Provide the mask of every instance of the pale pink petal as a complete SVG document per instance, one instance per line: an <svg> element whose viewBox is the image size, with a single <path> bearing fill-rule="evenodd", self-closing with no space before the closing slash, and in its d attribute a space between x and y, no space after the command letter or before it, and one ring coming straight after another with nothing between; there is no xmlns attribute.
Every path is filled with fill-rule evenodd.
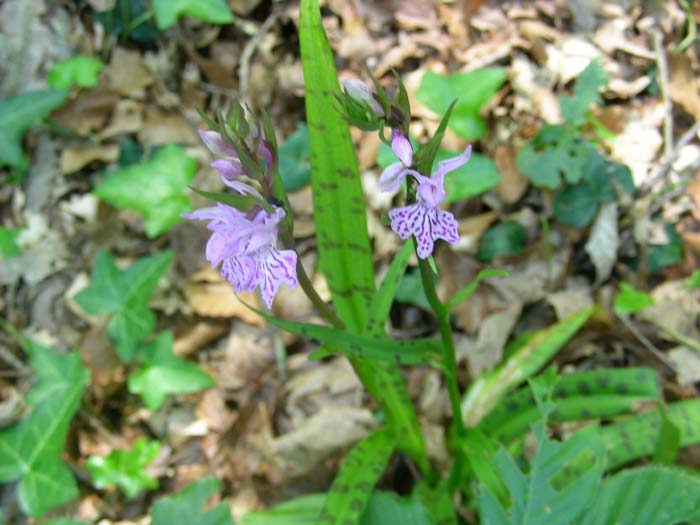
<svg viewBox="0 0 700 525"><path fill-rule="evenodd" d="M406 175L406 169L399 161L388 166L381 174L379 180L379 186L382 191L390 192L398 189Z"/></svg>
<svg viewBox="0 0 700 525"><path fill-rule="evenodd" d="M233 189L240 194L249 195L253 196L262 200L263 198L261 194L254 188L243 182L234 180L230 180L222 176L222 182L227 186Z"/></svg>
<svg viewBox="0 0 700 525"><path fill-rule="evenodd" d="M384 110L375 98L372 92L364 82L358 79L349 79L340 81L347 95L357 102L364 105L368 106L377 116L384 116Z"/></svg>
<svg viewBox="0 0 700 525"><path fill-rule="evenodd" d="M442 177L436 177L434 176L430 178L426 177L422 177L417 188L417 192L419 199L426 203L430 208L436 208L444 199L446 195L442 185L443 181Z"/></svg>
<svg viewBox="0 0 700 525"><path fill-rule="evenodd" d="M406 167L410 167L412 163L413 153L412 147L409 140L401 134L402 133L396 128L392 130L392 141L391 146L392 150L397 157L403 164Z"/></svg>
<svg viewBox="0 0 700 525"><path fill-rule="evenodd" d="M228 180L234 180L246 174L240 162L236 160L231 160L223 158L214 160L210 164L210 166L218 171L222 176L224 178Z"/></svg>
<svg viewBox="0 0 700 525"><path fill-rule="evenodd" d="M238 158L238 156L233 148L232 148L225 142L220 133L212 131L199 130L199 134L202 140L209 150L216 155L233 158Z"/></svg>
<svg viewBox="0 0 700 525"><path fill-rule="evenodd" d="M462 154L445 160L438 163L438 168L433 175L433 177L442 177L446 174L458 168L468 162L472 152L472 146L468 145L465 149Z"/></svg>

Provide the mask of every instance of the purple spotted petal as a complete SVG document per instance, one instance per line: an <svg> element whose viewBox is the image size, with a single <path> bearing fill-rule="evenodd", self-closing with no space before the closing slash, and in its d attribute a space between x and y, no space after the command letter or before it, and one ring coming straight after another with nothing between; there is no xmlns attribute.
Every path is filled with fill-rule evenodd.
<svg viewBox="0 0 700 525"><path fill-rule="evenodd" d="M199 134L203 142L212 153L218 156L227 157L237 159L238 157L234 149L229 146L223 139L220 133L213 131L209 131L199 130Z"/></svg>
<svg viewBox="0 0 700 525"><path fill-rule="evenodd" d="M392 139L391 146L392 150L397 157L403 164L406 167L411 167L413 156L413 151L410 142L398 129L394 128L392 131Z"/></svg>
<svg viewBox="0 0 700 525"><path fill-rule="evenodd" d="M437 170L433 173L432 177L442 177L446 174L458 168L468 162L472 152L472 146L468 145L465 149L462 154L445 160L438 163Z"/></svg>
<svg viewBox="0 0 700 525"><path fill-rule="evenodd" d="M246 174L240 162L236 160L221 158L222 159L217 159L211 162L210 166L218 171L222 176L224 178L228 180L234 180Z"/></svg>
<svg viewBox="0 0 700 525"><path fill-rule="evenodd" d="M230 257L223 261L221 268L221 276L230 283L234 290L238 292L249 292L255 289L258 283L259 277L259 272L256 259L250 256L239 256L237 257Z"/></svg>
<svg viewBox="0 0 700 525"><path fill-rule="evenodd" d="M392 229L404 240L411 235L415 235L418 255L422 260L426 258L433 252L434 241L440 238L452 243L458 241L457 222L451 213L426 206L424 202L420 201L412 205L391 210L389 214Z"/></svg>
<svg viewBox="0 0 700 525"><path fill-rule="evenodd" d="M272 247L258 260L260 275L260 289L263 300L268 309L270 308L275 295L281 284L285 284L290 287L294 287L297 283L296 270L297 254L291 250L286 250L280 251Z"/></svg>

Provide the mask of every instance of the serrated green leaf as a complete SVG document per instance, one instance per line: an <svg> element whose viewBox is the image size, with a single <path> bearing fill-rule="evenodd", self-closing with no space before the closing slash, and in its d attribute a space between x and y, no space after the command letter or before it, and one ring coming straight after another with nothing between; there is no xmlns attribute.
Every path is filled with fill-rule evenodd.
<svg viewBox="0 0 700 525"><path fill-rule="evenodd" d="M479 245L476 257L479 261L489 261L497 257L515 255L521 253L524 249L525 233L523 227L518 223L514 221L505 221L492 226L482 234L479 240Z"/></svg>
<svg viewBox="0 0 700 525"><path fill-rule="evenodd" d="M347 456L329 491L318 521L318 525L345 525L349 523L359 523L368 502L376 484L382 474L395 446L395 440L386 429L379 429L355 444Z"/></svg>
<svg viewBox="0 0 700 525"><path fill-rule="evenodd" d="M19 481L18 496L20 507L26 514L37 517L49 509L64 503L77 495L77 486L71 472L60 460L70 422L78 406L89 377L88 371L82 366L78 352L73 352L63 355L35 343L27 342L25 346L32 369L36 375L36 384L28 394L27 401L34 407L29 415L17 425L0 431L0 482Z"/></svg>
<svg viewBox="0 0 700 525"><path fill-rule="evenodd" d="M194 392L213 386L212 378L194 364L173 354L172 348L173 342L173 336L171 332L162 332L139 350L138 356L141 366L130 375L128 382L129 391L135 394L139 394L148 408L154 410L159 409L168 395Z"/></svg>
<svg viewBox="0 0 700 525"><path fill-rule="evenodd" d="M233 22L233 15L226 0L153 0L153 8L157 27L161 30L168 28L175 23L180 16L189 16L208 23L217 24L228 24Z"/></svg>
<svg viewBox="0 0 700 525"><path fill-rule="evenodd" d="M445 76L437 74L431 71L426 72L416 93L416 99L437 114L444 115L452 101L457 101L447 126L461 137L467 140L475 140L483 137L486 131L486 126L480 115L481 109L498 90L505 80L505 69L495 67L475 70L467 73L455 73Z"/></svg>
<svg viewBox="0 0 700 525"><path fill-rule="evenodd" d="M61 105L67 96L65 91L32 91L15 96L0 99L0 166L21 166L25 161L22 151L21 142L24 132L34 125L38 123L52 111Z"/></svg>
<svg viewBox="0 0 700 525"><path fill-rule="evenodd" d="M638 368L608 369L580 372L562 376L555 387L552 398L553 408L547 419L553 423L608 418L622 414L635 412L641 403L661 399L661 391L656 373L652 369ZM480 422L479 427L490 436L503 442L507 442L526 432L531 424L540 417L540 412L536 404L530 386L525 386L502 399L486 417Z"/></svg>
<svg viewBox="0 0 700 525"><path fill-rule="evenodd" d="M165 252L139 260L123 271L117 268L111 255L104 250L97 254L92 271L90 284L74 296L75 303L86 313L91 315L112 314L108 326L108 334L115 344L119 355L125 362L131 361L138 342L147 336L155 327L155 316L148 308L147 304L160 278L173 259L172 252Z"/></svg>
<svg viewBox="0 0 700 525"><path fill-rule="evenodd" d="M103 62L94 58L78 55L54 64L49 72L47 76L47 84L52 88L58 90L68 90L74 85L84 88L88 88L95 87L98 82L98 75L104 66Z"/></svg>
<svg viewBox="0 0 700 525"><path fill-rule="evenodd" d="M151 525L234 525L227 503L223 502L203 513L202 508L206 500L213 494L219 490L219 480L208 478L194 482L179 492L171 496L163 497L156 501L151 510Z"/></svg>
<svg viewBox="0 0 700 525"><path fill-rule="evenodd" d="M658 525L672 525L700 521L700 478L692 473L679 469L651 466L625 471L603 481L593 504L576 525L637 525L643 523Z"/></svg>
<svg viewBox="0 0 700 525"><path fill-rule="evenodd" d="M620 292L614 299L614 309L619 314L631 314L639 312L645 308L654 304L653 298L648 293L637 290L629 284L623 282L619 284Z"/></svg>
<svg viewBox="0 0 700 525"><path fill-rule="evenodd" d="M182 194L182 190L190 183L196 172L196 161L184 153L180 146L168 145L159 149L150 160L111 171L106 173L102 182L93 192L97 197L117 207L135 210L143 216L146 234L150 238L157 236L183 220L179 214L192 211L188 198Z"/></svg>
<svg viewBox="0 0 700 525"><path fill-rule="evenodd" d="M592 428L580 430L561 444L547 438L544 422L540 421L532 428L536 441L535 454L527 474L521 471L512 457L503 448L494 458L495 465L507 487L513 503L507 511L496 500L487 488L482 488L479 498L480 523L492 525L572 525L591 503L603 472L605 454L602 442ZM562 481L561 474L568 471L577 471Z"/></svg>
<svg viewBox="0 0 700 525"><path fill-rule="evenodd" d="M492 371L482 375L473 382L465 394L462 401L462 415L466 426L474 426L513 388L535 374L585 323L593 311L593 308L586 308L571 315L548 328L538 331L531 337L500 365Z"/></svg>
<svg viewBox="0 0 700 525"><path fill-rule="evenodd" d="M588 65L579 75L576 80L573 96L561 96L559 100L562 116L565 121L575 126L580 126L585 122L585 118L592 104L600 104L602 100L599 93L599 89L607 84L608 80L608 75L602 68L597 60L593 60Z"/></svg>
<svg viewBox="0 0 700 525"><path fill-rule="evenodd" d="M598 201L592 193L589 185L584 183L573 186L566 186L559 192L555 196L552 203L553 213L556 220L562 224L575 228L582 228L588 225L594 218L599 205Z"/></svg>
<svg viewBox="0 0 700 525"><path fill-rule="evenodd" d="M22 229L10 229L0 226L0 259L8 259L19 255L20 251L19 247L16 242L17 238Z"/></svg>
<svg viewBox="0 0 700 525"><path fill-rule="evenodd" d="M279 163L279 171L285 190L289 192L293 192L298 190L309 184L310 179L309 158L309 148L308 129L303 123L299 123L295 132L286 139L281 145L278 151Z"/></svg>
<svg viewBox="0 0 700 525"><path fill-rule="evenodd" d="M149 441L144 438L140 438L133 445L132 450L113 450L108 456L91 456L87 461L86 465L91 475L95 487L101 489L117 487L130 499L134 498L144 490L158 487L158 481L145 471L146 467L155 459L160 449L160 443L156 441Z"/></svg>

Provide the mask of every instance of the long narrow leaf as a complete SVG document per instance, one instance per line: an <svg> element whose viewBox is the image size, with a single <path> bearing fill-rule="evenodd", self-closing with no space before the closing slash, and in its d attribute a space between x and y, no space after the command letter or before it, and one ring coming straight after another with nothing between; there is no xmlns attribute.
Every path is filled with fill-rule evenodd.
<svg viewBox="0 0 700 525"><path fill-rule="evenodd" d="M381 429L374 432L356 444L347 456L329 491L318 521L319 525L349 525L358 523L368 502L376 484L382 474L394 447L395 441L392 435L385 429Z"/></svg>
<svg viewBox="0 0 700 525"><path fill-rule="evenodd" d="M579 329L586 321L592 312L593 308L586 308L569 316L553 326L538 332L501 365L491 372L482 376L475 381L466 393L462 402L462 413L464 422L468 426L474 426L513 388L535 374Z"/></svg>

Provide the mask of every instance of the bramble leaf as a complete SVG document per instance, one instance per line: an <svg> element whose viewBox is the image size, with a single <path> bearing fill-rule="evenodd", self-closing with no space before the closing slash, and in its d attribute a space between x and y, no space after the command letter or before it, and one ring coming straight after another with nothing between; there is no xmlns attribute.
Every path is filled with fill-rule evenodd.
<svg viewBox="0 0 700 525"><path fill-rule="evenodd" d="M97 456L91 456L87 462L87 466L96 487L100 489L109 488L116 486L130 499L135 498L142 490L157 488L158 481L144 470L156 457L161 445L158 441L148 441L144 438L140 438L133 445L132 450L114 450L108 455L103 457Z"/></svg>
<svg viewBox="0 0 700 525"><path fill-rule="evenodd" d="M194 482L176 494L164 497L156 501L151 510L151 525L233 525L228 505L224 502L220 503L204 513L202 509L205 502L211 495L219 490L219 480L208 478Z"/></svg>
<svg viewBox="0 0 700 525"><path fill-rule="evenodd" d="M140 395L147 407L153 410L159 409L168 395L193 392L207 388L213 385L212 378L194 364L173 354L172 348L173 342L173 336L171 332L167 331L161 333L140 349L137 358L141 363L141 367L132 373L128 381L128 387L130 392Z"/></svg>
<svg viewBox="0 0 700 525"><path fill-rule="evenodd" d="M49 509L64 503L77 496L77 485L71 472L60 460L70 422L79 405L83 390L88 381L89 373L81 364L79 354L74 352L63 355L32 342L27 342L24 347L29 356L29 362L36 376L36 383L27 396L27 401L33 408L29 415L18 424L0 431L0 482L19 481L18 496L20 507L26 514L37 517Z"/></svg>
<svg viewBox="0 0 700 525"><path fill-rule="evenodd" d="M196 171L196 161L184 153L180 146L169 145L161 148L147 161L110 171L105 174L104 179L93 192L97 197L117 207L138 211L143 216L146 234L150 238L156 237L184 219L180 218L180 213L192 211L189 200L181 191L192 181Z"/></svg>
<svg viewBox="0 0 700 525"><path fill-rule="evenodd" d="M16 240L21 230L19 229L10 229L0 226L0 259L8 259L19 255L20 251L19 247L16 243Z"/></svg>
<svg viewBox="0 0 700 525"><path fill-rule="evenodd" d="M626 283L622 282L619 284L620 288L620 293L614 298L614 309L619 314L633 314L638 312L649 306L654 304L653 298L648 293L638 290Z"/></svg>
<svg viewBox="0 0 700 525"><path fill-rule="evenodd" d="M165 252L139 260L123 271L117 268L111 255L104 250L97 254L92 271L90 284L74 296L74 300L85 313L92 315L112 314L108 327L108 334L114 343L118 354L123 361L130 362L136 349L136 345L152 332L155 326L155 316L148 306L148 301L162 275L174 257L171 252Z"/></svg>
<svg viewBox="0 0 700 525"><path fill-rule="evenodd" d="M559 96L560 110L565 121L575 126L580 126L585 122L585 118L592 104L600 104L602 100L599 93L599 88L606 85L608 81L608 76L597 60L593 60L588 65L580 74L577 78L574 88L574 92L573 96Z"/></svg>

